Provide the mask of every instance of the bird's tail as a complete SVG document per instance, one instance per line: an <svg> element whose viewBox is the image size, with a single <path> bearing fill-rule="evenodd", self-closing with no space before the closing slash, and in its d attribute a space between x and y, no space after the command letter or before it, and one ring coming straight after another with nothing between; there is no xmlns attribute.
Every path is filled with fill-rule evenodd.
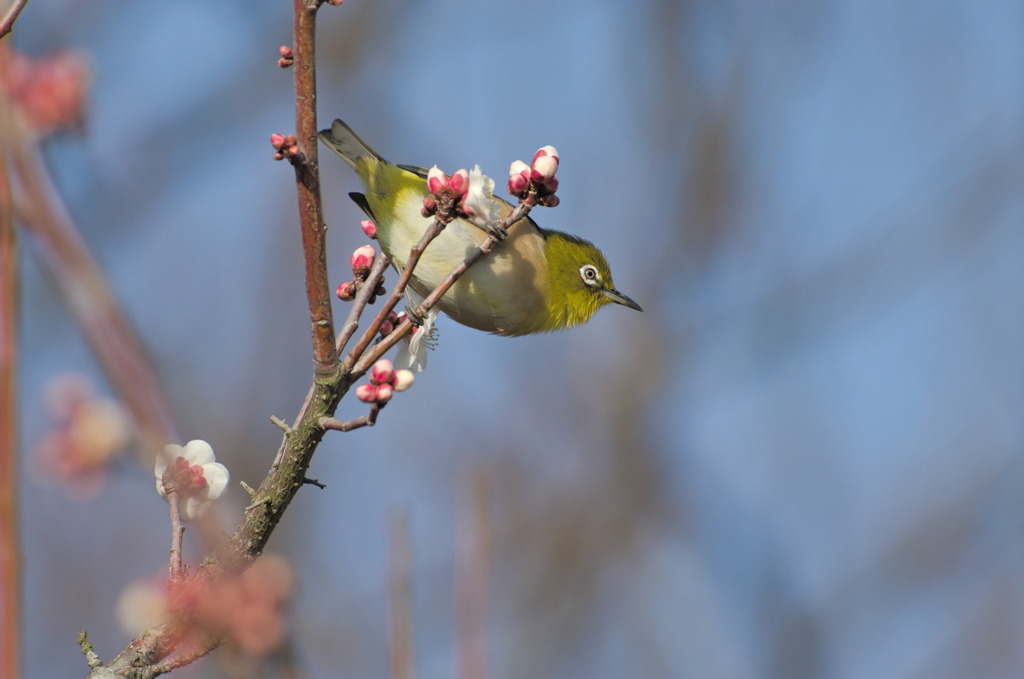
<svg viewBox="0 0 1024 679"><path fill-rule="evenodd" d="M324 144L340 156L354 169L358 172L357 161L362 158L375 161L382 161L381 157L355 134L353 130L345 123L339 119L335 119L332 124L331 128L320 131L318 136Z"/></svg>

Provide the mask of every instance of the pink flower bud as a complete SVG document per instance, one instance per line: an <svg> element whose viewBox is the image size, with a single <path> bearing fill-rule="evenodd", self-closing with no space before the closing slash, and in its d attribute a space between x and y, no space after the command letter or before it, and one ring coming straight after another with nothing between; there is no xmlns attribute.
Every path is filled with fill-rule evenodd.
<svg viewBox="0 0 1024 679"><path fill-rule="evenodd" d="M382 337L385 337L391 333L395 329L393 324L390 320L386 320L380 325L379 332Z"/></svg>
<svg viewBox="0 0 1024 679"><path fill-rule="evenodd" d="M393 384L395 391L403 391L409 388L414 383L414 374L408 370L399 370L395 372L395 378Z"/></svg>
<svg viewBox="0 0 1024 679"><path fill-rule="evenodd" d="M285 136L278 133L273 133L270 138L273 148L280 150L285 146Z"/></svg>
<svg viewBox="0 0 1024 679"><path fill-rule="evenodd" d="M391 399L393 392L393 388L388 384L381 384L376 387L376 399L379 404L382 405L386 403Z"/></svg>
<svg viewBox="0 0 1024 679"><path fill-rule="evenodd" d="M533 163L531 176L534 181L545 183L549 181L554 177L558 167L558 158L550 155L537 156Z"/></svg>
<svg viewBox="0 0 1024 679"><path fill-rule="evenodd" d="M556 192L559 185L559 181L556 175L546 182L544 184L545 189L550 193Z"/></svg>
<svg viewBox="0 0 1024 679"><path fill-rule="evenodd" d="M437 208L436 200L431 196L426 196L423 200L423 207L420 214L424 217L429 217L436 214Z"/></svg>
<svg viewBox="0 0 1024 679"><path fill-rule="evenodd" d="M354 281L349 281L339 285L336 292L337 297L343 301L351 301L354 299L356 292L356 286Z"/></svg>
<svg viewBox="0 0 1024 679"><path fill-rule="evenodd" d="M377 229L375 225L372 221L368 220L362 220L360 224L363 231L366 236L372 239L377 239Z"/></svg>
<svg viewBox="0 0 1024 679"><path fill-rule="evenodd" d="M464 169L460 169L448 179L448 184L452 191L457 195L464 195L468 192L469 186L469 175L468 171Z"/></svg>
<svg viewBox="0 0 1024 679"><path fill-rule="evenodd" d="M442 192L447 185L448 179L446 175L439 169L437 165L434 165L428 172L427 178L428 186L428 191L432 194L436 195Z"/></svg>
<svg viewBox="0 0 1024 679"><path fill-rule="evenodd" d="M390 384L395 378L395 372L391 361L387 359L381 359L376 362L372 368L370 374L371 383L380 384Z"/></svg>
<svg viewBox="0 0 1024 679"><path fill-rule="evenodd" d="M285 45L281 45L279 48L279 52L282 57L288 58L292 58L294 55L293 48L289 46Z"/></svg>
<svg viewBox="0 0 1024 679"><path fill-rule="evenodd" d="M359 400L368 403L374 403L377 399L377 387L371 384L363 384L356 388L356 395Z"/></svg>
<svg viewBox="0 0 1024 679"><path fill-rule="evenodd" d="M541 157L552 157L557 165L559 159L559 155L557 149L551 145L547 145L537 151L533 159L533 163L536 164L537 159Z"/></svg>
<svg viewBox="0 0 1024 679"><path fill-rule="evenodd" d="M368 274L375 257L375 248L371 245L365 245L355 250L351 256L350 261L354 275L364 277Z"/></svg>
<svg viewBox="0 0 1024 679"><path fill-rule="evenodd" d="M530 183L529 177L521 174L515 174L510 176L508 184L508 190L511 195L519 196L526 192Z"/></svg>

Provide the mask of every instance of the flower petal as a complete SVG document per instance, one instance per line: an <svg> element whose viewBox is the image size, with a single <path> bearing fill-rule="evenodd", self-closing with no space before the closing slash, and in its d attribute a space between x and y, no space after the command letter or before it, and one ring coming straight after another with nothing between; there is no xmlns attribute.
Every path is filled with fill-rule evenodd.
<svg viewBox="0 0 1024 679"><path fill-rule="evenodd" d="M207 496L209 500L215 500L223 493L228 483L230 477L228 469L222 464L214 462L203 465L203 475L207 482Z"/></svg>
<svg viewBox="0 0 1024 679"><path fill-rule="evenodd" d="M188 441L185 447L183 455L190 465L198 465L202 466L215 461L215 454L210 444L203 440L197 440Z"/></svg>

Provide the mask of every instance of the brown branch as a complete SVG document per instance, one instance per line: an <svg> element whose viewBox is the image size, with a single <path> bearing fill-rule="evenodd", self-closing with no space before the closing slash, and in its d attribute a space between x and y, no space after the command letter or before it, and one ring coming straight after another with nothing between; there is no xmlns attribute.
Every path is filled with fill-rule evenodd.
<svg viewBox="0 0 1024 679"><path fill-rule="evenodd" d="M14 24L27 3L27 0L14 0L14 1L0 20L0 40L11 32Z"/></svg>
<svg viewBox="0 0 1024 679"><path fill-rule="evenodd" d="M375 425L381 406L377 403L373 403L368 414L349 421L342 421L329 417L322 417L319 421L320 426L326 429L344 432L367 426L371 426Z"/></svg>
<svg viewBox="0 0 1024 679"><path fill-rule="evenodd" d="M7 148L10 142L6 134L0 133L0 240L0 676L15 677L20 675L20 583L21 552L18 525L18 463L16 406L17 386L16 374L19 271L10 184L7 168ZM9 120L11 112L8 106L1 106L0 114ZM3 129L11 130L10 125L1 125Z"/></svg>
<svg viewBox="0 0 1024 679"><path fill-rule="evenodd" d="M326 227L323 216L318 164L315 63L315 30L316 6L309 7L306 0L293 0L296 113L296 134L301 155L294 163L305 264L305 283L311 323L314 367L316 375L327 375L336 371L337 365L332 309L326 258Z"/></svg>
<svg viewBox="0 0 1024 679"><path fill-rule="evenodd" d="M179 440L170 407L158 376L140 340L124 315L101 271L63 205L41 158L40 151L25 133L20 141L13 142L11 149L12 167L22 189L15 206L24 225L40 245L48 270L54 277L60 291L119 397L133 415L148 450L154 454L169 441Z"/></svg>

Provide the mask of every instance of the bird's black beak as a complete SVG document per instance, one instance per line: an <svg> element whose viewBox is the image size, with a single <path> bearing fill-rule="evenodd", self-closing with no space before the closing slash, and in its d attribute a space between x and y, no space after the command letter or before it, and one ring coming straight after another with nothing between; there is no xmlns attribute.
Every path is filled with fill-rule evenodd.
<svg viewBox="0 0 1024 679"><path fill-rule="evenodd" d="M627 296L612 288L605 288L603 291L606 297L612 302L623 305L629 308L639 311L643 311L639 304Z"/></svg>

